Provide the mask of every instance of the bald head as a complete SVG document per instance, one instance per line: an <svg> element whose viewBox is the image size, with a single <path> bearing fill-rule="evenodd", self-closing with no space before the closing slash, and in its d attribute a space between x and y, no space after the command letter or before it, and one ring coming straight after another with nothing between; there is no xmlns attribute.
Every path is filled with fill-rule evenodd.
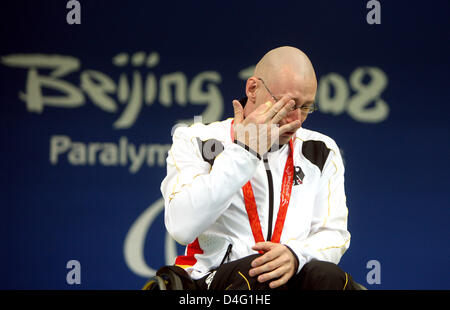
<svg viewBox="0 0 450 310"><path fill-rule="evenodd" d="M296 48L287 46L283 46L272 50L265 54L255 67L254 75L247 80L246 87L247 103L244 108L244 116L247 117L260 106L268 102L274 103L284 98L283 102L293 101L295 109L289 113L278 123L280 126L300 120L302 124L307 119L307 114L301 112L303 107L311 107L315 99L317 88L317 82L315 72L310 60L302 51ZM289 135L280 137L280 144L287 143L294 133L290 133Z"/></svg>
<svg viewBox="0 0 450 310"><path fill-rule="evenodd" d="M263 78L266 82L271 84L282 79L290 79L295 78L303 82L316 83L316 76L311 62L304 52L296 48L288 46L283 46L272 50L265 54L263 57L258 63L255 68L254 76Z"/></svg>

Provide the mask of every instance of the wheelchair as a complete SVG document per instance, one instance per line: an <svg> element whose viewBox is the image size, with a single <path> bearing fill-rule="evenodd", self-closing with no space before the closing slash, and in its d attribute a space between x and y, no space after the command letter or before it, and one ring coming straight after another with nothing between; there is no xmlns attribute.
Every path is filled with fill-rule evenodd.
<svg viewBox="0 0 450 310"><path fill-rule="evenodd" d="M165 266L161 268L157 271L156 275L150 278L145 284L141 290L196 290L197 288L194 282L183 268L176 266L169 265L171 266ZM361 284L353 281L353 285L355 290L366 290L368 289Z"/></svg>
<svg viewBox="0 0 450 310"><path fill-rule="evenodd" d="M189 275L183 268L176 266L164 266L157 271L156 275L150 278L145 284L141 290L195 290L196 286L194 282Z"/></svg>

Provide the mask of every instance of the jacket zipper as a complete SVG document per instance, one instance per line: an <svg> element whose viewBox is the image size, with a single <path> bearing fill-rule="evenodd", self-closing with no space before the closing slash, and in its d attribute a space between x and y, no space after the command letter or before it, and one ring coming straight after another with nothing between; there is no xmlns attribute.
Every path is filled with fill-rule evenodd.
<svg viewBox="0 0 450 310"><path fill-rule="evenodd" d="M269 189L269 204L268 225L268 231L266 241L271 241L272 236L272 232L273 212L273 199L274 201L273 194L273 180L269 165L267 156L265 157L264 158L264 164L267 176Z"/></svg>
<svg viewBox="0 0 450 310"><path fill-rule="evenodd" d="M226 261L228 258L229 260L229 255L231 254L232 246L232 244L230 243L227 248L226 252L219 266L219 267L223 265Z"/></svg>

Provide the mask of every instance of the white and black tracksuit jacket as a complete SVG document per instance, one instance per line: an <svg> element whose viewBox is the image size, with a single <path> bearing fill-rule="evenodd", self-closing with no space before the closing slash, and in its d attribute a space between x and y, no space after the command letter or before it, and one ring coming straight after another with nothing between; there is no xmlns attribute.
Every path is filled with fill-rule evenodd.
<svg viewBox="0 0 450 310"><path fill-rule="evenodd" d="M173 137L173 144L167 156L167 175L160 186L165 202L165 225L171 236L180 244L187 244L185 255L179 256L175 263L188 271L193 279L199 279L218 266L224 261L224 257L231 261L258 253L251 249L255 242L244 203L242 186L250 181L253 189L262 231L265 238L271 234L269 227L273 229L279 208L282 177L289 150L289 144L285 145L278 150L269 152L265 155L266 163L231 140L232 119L206 125L198 123L188 127L180 127L175 130ZM300 128L296 133L293 139L294 182L280 243L286 245L296 254L299 261L298 273L307 262L315 259L337 263L350 245L350 234L347 229L347 220L348 212L344 187L344 167L338 147L332 139L318 132Z"/></svg>

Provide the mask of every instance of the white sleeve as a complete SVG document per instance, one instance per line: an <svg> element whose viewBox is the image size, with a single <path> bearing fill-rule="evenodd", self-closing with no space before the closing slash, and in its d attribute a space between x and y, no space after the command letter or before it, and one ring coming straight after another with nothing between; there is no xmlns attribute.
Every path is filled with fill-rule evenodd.
<svg viewBox="0 0 450 310"><path fill-rule="evenodd" d="M222 152L215 159L213 166L203 160L195 137L190 138L186 131L190 129L180 127L175 132L173 138L173 144L168 154L167 161L167 175L161 185L161 191L165 201L165 224L168 231L173 238L181 244L187 244L192 242L216 220L229 206L233 196L254 174L259 162L258 158L242 147L233 143L226 146Z"/></svg>
<svg viewBox="0 0 450 310"><path fill-rule="evenodd" d="M309 236L303 240L290 240L286 245L290 247L298 257L299 262L298 273L305 264L314 259L331 262L337 264L349 246L350 242L350 234L347 229L347 222L348 210L346 204L346 199L344 185L344 168L338 147L331 149L323 170L319 187L313 208L313 216Z"/></svg>

